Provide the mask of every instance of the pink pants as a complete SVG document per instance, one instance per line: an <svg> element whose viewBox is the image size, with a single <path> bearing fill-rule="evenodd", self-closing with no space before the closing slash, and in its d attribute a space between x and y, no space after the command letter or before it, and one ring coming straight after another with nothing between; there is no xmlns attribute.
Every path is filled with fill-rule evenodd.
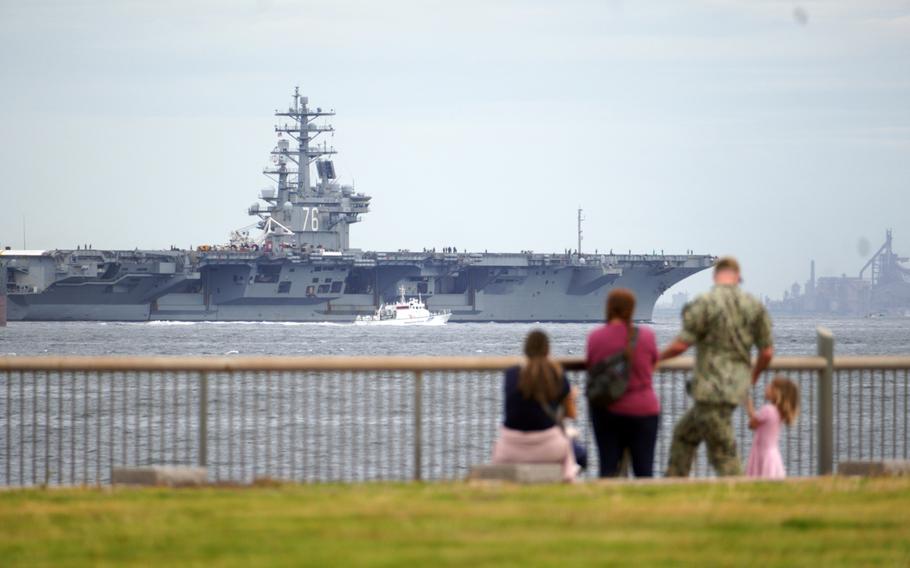
<svg viewBox="0 0 910 568"><path fill-rule="evenodd" d="M546 430L526 432L507 428L503 426L500 429L500 435L493 448L492 464L540 463L556 463L562 465L564 481L574 481L576 469L575 458L571 443L562 430L555 426Z"/></svg>

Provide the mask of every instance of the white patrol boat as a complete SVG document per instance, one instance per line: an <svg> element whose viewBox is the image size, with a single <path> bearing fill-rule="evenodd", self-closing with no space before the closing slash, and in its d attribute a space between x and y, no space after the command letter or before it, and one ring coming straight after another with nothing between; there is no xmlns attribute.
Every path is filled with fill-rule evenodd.
<svg viewBox="0 0 910 568"><path fill-rule="evenodd" d="M433 312L429 311L420 297L416 298L406 299L404 287L400 287L400 299L395 304L382 304L373 316L358 316L355 321L355 325L444 325L451 316L451 311Z"/></svg>

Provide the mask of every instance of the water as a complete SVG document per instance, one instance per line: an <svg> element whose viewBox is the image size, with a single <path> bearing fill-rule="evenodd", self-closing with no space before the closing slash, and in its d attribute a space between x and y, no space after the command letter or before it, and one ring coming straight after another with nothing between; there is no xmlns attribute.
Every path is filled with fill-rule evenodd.
<svg viewBox="0 0 910 568"><path fill-rule="evenodd" d="M551 336L553 354L560 356L583 356L585 337L597 324L542 323L538 324L468 323L434 327L368 327L339 324L300 323L224 322L202 323L174 322L122 323L80 322L10 322L6 328L0 328L0 354L39 355L308 355L363 355L511 355L520 353L522 339L532 328L542 328ZM910 353L910 318L891 319L778 317L774 322L775 345L778 355L812 355L816 349L815 328L820 325L833 330L838 355L889 355ZM660 345L668 343L680 329L678 317L662 315L652 323Z"/></svg>
<svg viewBox="0 0 910 568"><path fill-rule="evenodd" d="M210 377L208 442L210 474L219 479L250 480L259 475L309 480L407 479L413 470L413 384L410 375L373 373L353 376L292 374L276 378L252 373ZM198 390L196 375L107 377L93 381L69 373L53 378L27 374L8 376L0 398L0 414L8 422L0 431L0 479L7 484L29 483L46 477L52 483L104 482L115 464L196 463ZM530 329L541 327L550 335L555 356L582 356L586 336L597 324L451 324L441 327L366 327L340 324L13 322L0 330L0 355L439 355L512 355L520 353L522 339ZM486 462L501 418L499 373L426 373L423 386L424 476L431 478L461 478L471 464ZM868 458L906 455L910 384L905 375L885 378L870 375L836 385L837 443L840 458ZM910 353L910 319L824 319L776 317L773 331L778 355L813 355L816 348L816 326L832 329L838 355L890 355ZM803 415L795 428L787 429L782 442L790 474L812 474L814 420L813 381L810 373L798 376L805 397ZM682 380L661 380L655 384L663 406L656 469L662 470L673 425L686 406ZM651 325L663 346L679 332L678 318L659 315ZM750 439L742 412L734 418L744 459ZM706 476L709 472L701 450L695 473ZM580 422L589 448L594 444L582 415ZM573 373L571 379L580 387L584 374Z"/></svg>

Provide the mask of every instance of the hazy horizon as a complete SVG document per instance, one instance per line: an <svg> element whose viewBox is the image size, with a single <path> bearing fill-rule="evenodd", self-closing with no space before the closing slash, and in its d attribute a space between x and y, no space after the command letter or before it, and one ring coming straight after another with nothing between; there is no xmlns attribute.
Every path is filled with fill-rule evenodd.
<svg viewBox="0 0 910 568"><path fill-rule="evenodd" d="M0 246L21 247L24 218L29 248L162 248L226 242L230 231L253 222L245 213L260 189L272 184L261 172L275 140L272 111L287 104L296 84L315 106L333 108L338 175L373 197L372 212L352 228L352 246L372 250L456 246L461 250L558 252L576 246L575 210L585 209L583 250L723 254L741 258L748 290L776 298L795 281L805 282L813 258L819 276L856 274L893 227L895 250L910 257L910 1L594 2L332 2L83 2L0 2L0 121L0 165L4 174L0 212ZM709 285L706 273L671 288L694 293Z"/></svg>

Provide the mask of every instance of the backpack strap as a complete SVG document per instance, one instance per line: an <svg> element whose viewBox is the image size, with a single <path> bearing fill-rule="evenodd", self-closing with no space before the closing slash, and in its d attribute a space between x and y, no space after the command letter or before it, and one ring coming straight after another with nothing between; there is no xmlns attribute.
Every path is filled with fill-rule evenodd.
<svg viewBox="0 0 910 568"><path fill-rule="evenodd" d="M737 316L743 312L742 307L738 301L738 296L734 295L733 297L724 297L722 307L723 317L726 330L726 334L734 348L744 359L750 360L751 345L748 339L743 336L740 329L734 320Z"/></svg>
<svg viewBox="0 0 910 568"><path fill-rule="evenodd" d="M637 326L630 326L628 331L627 338L627 344L624 353L626 360L631 362L635 347L636 347L638 338L638 332L639 330Z"/></svg>
<svg viewBox="0 0 910 568"><path fill-rule="evenodd" d="M554 411L550 405L542 401L538 400L537 402L548 417L553 420L555 424L561 428L563 428L563 418L562 404L559 405L558 410Z"/></svg>
<svg viewBox="0 0 910 568"><path fill-rule="evenodd" d="M544 412L560 429L564 430L563 421L565 417L564 404L565 399L569 396L571 396L571 384L570 386L570 392L562 399L558 403L557 409L554 412L554 410L547 401L536 399L539 405Z"/></svg>

